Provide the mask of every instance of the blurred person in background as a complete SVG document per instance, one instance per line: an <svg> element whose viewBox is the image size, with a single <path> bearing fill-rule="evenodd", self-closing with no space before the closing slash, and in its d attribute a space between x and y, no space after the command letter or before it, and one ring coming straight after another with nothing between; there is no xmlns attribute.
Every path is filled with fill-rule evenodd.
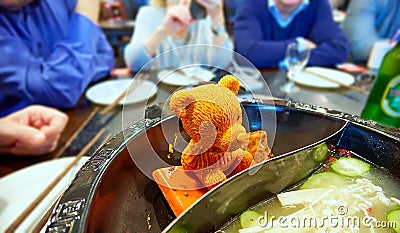
<svg viewBox="0 0 400 233"><path fill-rule="evenodd" d="M151 0L148 6L140 7L136 20L135 29L130 42L126 47L124 51L125 62L132 71L136 72L142 68L148 61L154 57L175 48L186 45L201 44L220 46L231 50L233 46L225 29L225 21L223 9L223 0ZM159 63L157 68L178 67L184 62L188 64L193 63L214 64L221 67L227 66L231 60L231 56L226 56L227 52L218 48L213 48L210 56L209 51L204 51L204 46L198 50L194 49L188 49L187 57L182 57L172 52L164 60ZM195 1L204 8L207 14L205 18L194 20L189 9L193 1Z"/></svg>
<svg viewBox="0 0 400 233"><path fill-rule="evenodd" d="M0 117L32 104L40 104L57 107L67 108L75 105L89 83L96 81L109 74L114 64L114 54L101 29L97 24L99 13L99 0L0 0Z"/></svg>
<svg viewBox="0 0 400 233"><path fill-rule="evenodd" d="M134 20L136 17L138 9L143 6L148 4L148 0L118 0L123 3L125 7L127 15L127 19L130 20ZM107 0L110 1L112 0Z"/></svg>
<svg viewBox="0 0 400 233"><path fill-rule="evenodd" d="M347 9L346 17L343 22L342 27L350 43L351 57L354 62L365 62L368 60L370 52L375 42L379 40L391 38L400 27L400 0L351 0Z"/></svg>
<svg viewBox="0 0 400 233"><path fill-rule="evenodd" d="M0 153L4 153L18 155L42 155L54 151L57 146L59 138L67 123L68 119L67 115L55 109L48 107L36 105L33 105L17 111L2 118L0 118Z"/></svg>
<svg viewBox="0 0 400 233"><path fill-rule="evenodd" d="M291 43L296 42L304 46L312 49L308 63L311 66L332 66L347 61L349 50L347 39L337 23L333 19L331 6L327 0L251 0L241 4L237 10L237 14L234 26L234 34L235 50L251 61L257 68L276 67L284 67L284 59L287 46Z"/></svg>

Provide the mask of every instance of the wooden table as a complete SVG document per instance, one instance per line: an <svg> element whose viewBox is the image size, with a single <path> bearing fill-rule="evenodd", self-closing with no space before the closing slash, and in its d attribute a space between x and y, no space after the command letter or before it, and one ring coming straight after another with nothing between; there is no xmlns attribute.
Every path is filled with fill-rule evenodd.
<svg viewBox="0 0 400 233"><path fill-rule="evenodd" d="M54 152L41 156L16 156L4 154L0 154L0 178L13 172L33 164L61 157L69 156L73 156L79 153L82 148L86 145L99 130L104 127L108 132L106 133L115 134L121 131L123 127L122 124L123 111L123 106L118 106L107 114L103 115L99 114L100 110L105 106L90 103L83 94L78 104L74 108L65 110L65 111L69 117L68 123L60 138L58 146ZM165 101L168 97L175 89L164 85L160 85L157 95L150 99L148 103L144 102L132 105L128 107L133 123L144 118L144 109L149 105L153 105ZM98 141L89 152L89 154L93 153L96 148L100 145L101 140ZM114 77L110 79L128 79L132 76L124 76L122 77ZM157 83L157 78L154 75L149 79ZM71 138L75 138L74 140L70 142ZM76 133L80 131L81 131L77 136ZM64 147L68 144L66 149Z"/></svg>
<svg viewBox="0 0 400 233"><path fill-rule="evenodd" d="M61 136L57 149L52 153L42 156L26 156L22 157L10 155L0 155L0 178L12 172L33 164L55 158L60 150L65 145L68 140L82 125L93 110L95 108L83 97L78 104L72 109L65 111L69 117L69 121L64 131ZM66 156L64 155L58 155L61 156Z"/></svg>
<svg viewBox="0 0 400 233"><path fill-rule="evenodd" d="M165 102L173 91L179 88L159 83L157 95L150 99L148 103L142 103L125 106L125 108L118 107L106 115L100 116L95 111L105 107L90 103L83 95L76 107L65 111L69 117L69 121L67 126L60 139L59 145L54 152L44 156L34 157L20 157L9 155L0 155L0 177L4 176L27 166L43 161L53 159L57 157L72 156L78 153L102 127L105 127L109 133L114 134L119 132L124 128L144 118L146 107L152 105ZM367 98L367 94L357 92L343 88L331 89L317 89L308 87L300 86L300 91L291 97L293 101L308 103L337 110L359 116ZM261 71L263 78L266 82L271 90L272 96L279 98L288 98L285 94L280 91L280 87L286 82L286 73L283 71L267 69ZM78 135L76 140L61 154L60 151L74 134L81 129L82 133ZM156 75L153 71L148 78L156 84L158 81ZM254 90L253 94L257 96L265 95L264 90ZM356 83L356 85L364 85L368 89L372 83ZM89 153L93 153L100 144L96 144ZM241 92L242 96L246 96L250 93ZM123 116L125 119L124 126L122 120ZM119 78L130 78L128 77L116 77Z"/></svg>

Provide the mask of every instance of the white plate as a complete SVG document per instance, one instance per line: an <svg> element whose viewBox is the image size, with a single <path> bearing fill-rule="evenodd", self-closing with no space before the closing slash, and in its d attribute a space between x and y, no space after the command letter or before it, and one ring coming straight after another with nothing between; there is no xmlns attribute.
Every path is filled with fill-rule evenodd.
<svg viewBox="0 0 400 233"><path fill-rule="evenodd" d="M86 98L95 103L105 105L111 104L118 96L130 86L134 79L120 79L118 80L110 80L99 83L89 88L86 92ZM158 89L156 85L152 81L144 80L138 84L133 91L129 93L129 95L123 98L119 103L120 105L125 104L132 104L140 102L148 99L152 97L156 94Z"/></svg>
<svg viewBox="0 0 400 233"><path fill-rule="evenodd" d="M162 83L175 86L181 86L188 85L201 81L210 81L213 77L214 79L214 73L208 70L198 67L185 67L187 68L179 69L179 72L175 70L163 70L158 73L158 78Z"/></svg>
<svg viewBox="0 0 400 233"><path fill-rule="evenodd" d="M340 85L321 78L312 74L305 72L300 72L295 75L294 81L299 84L312 87L323 88L338 88L341 86ZM338 70L326 68L318 67L309 67L305 69L314 72L312 73L317 73L324 76L334 79L344 84L350 85L354 83L355 79L352 75Z"/></svg>
<svg viewBox="0 0 400 233"><path fill-rule="evenodd" d="M3 232L25 209L44 190L72 161L74 156L47 161L27 167L0 178L0 232ZM17 229L16 232L32 232L38 222L52 205L64 191L68 186L81 166L87 161L89 157L82 157L59 182L52 190L36 207L21 224Z"/></svg>

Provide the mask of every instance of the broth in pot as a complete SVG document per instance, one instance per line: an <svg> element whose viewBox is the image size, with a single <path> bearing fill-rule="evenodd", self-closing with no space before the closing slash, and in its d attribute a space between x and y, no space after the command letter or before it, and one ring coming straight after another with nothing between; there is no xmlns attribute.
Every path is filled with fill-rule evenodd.
<svg viewBox="0 0 400 233"><path fill-rule="evenodd" d="M248 209L218 230L217 232L223 233L238 232L242 233L257 232L376 232L400 232L400 181L385 170L374 165L349 151L341 149L332 149L326 157L321 170L308 178L304 183L277 195ZM322 151L327 150L326 145L320 145Z"/></svg>

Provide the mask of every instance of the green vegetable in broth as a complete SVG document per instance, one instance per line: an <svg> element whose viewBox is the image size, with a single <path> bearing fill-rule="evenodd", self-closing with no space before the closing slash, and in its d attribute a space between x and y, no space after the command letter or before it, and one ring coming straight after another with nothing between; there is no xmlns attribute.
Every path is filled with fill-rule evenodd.
<svg viewBox="0 0 400 233"><path fill-rule="evenodd" d="M325 143L318 145L313 148L312 157L315 161L320 162L324 161L328 153L328 147L326 143Z"/></svg>
<svg viewBox="0 0 400 233"><path fill-rule="evenodd" d="M240 223L242 228L247 228L254 227L259 225L258 220L259 218L263 216L261 213L252 210L248 210L244 212L240 215Z"/></svg>
<svg viewBox="0 0 400 233"><path fill-rule="evenodd" d="M299 188L302 189L323 188L327 188L331 186L341 187L351 183L350 179L339 174L332 172L324 172L322 173L315 174L308 178L304 184Z"/></svg>
<svg viewBox="0 0 400 233"><path fill-rule="evenodd" d="M387 215L387 221L390 222L394 222L395 224L395 226L394 231L398 233L400 233L400 209L396 210L394 210L389 212Z"/></svg>
<svg viewBox="0 0 400 233"><path fill-rule="evenodd" d="M313 148L312 159L318 162L323 159L327 162L322 166L325 170L309 177L298 189L280 193L274 197L242 213L236 221L222 228L223 232L229 233L234 232L244 233L269 232L294 232L298 233L307 232L363 232L380 233L393 232L400 233L400 201L398 195L400 191L399 180L377 167L355 157L345 157L348 155L335 154L330 157L325 156L330 153L325 143ZM378 227L373 227L376 222L383 224ZM366 219L371 221L362 222ZM337 225L339 219L341 224Z"/></svg>
<svg viewBox="0 0 400 233"><path fill-rule="evenodd" d="M330 166L332 170L336 172L345 176L354 177L360 177L366 172L370 170L370 164L359 159L350 157L341 157L333 162Z"/></svg>

